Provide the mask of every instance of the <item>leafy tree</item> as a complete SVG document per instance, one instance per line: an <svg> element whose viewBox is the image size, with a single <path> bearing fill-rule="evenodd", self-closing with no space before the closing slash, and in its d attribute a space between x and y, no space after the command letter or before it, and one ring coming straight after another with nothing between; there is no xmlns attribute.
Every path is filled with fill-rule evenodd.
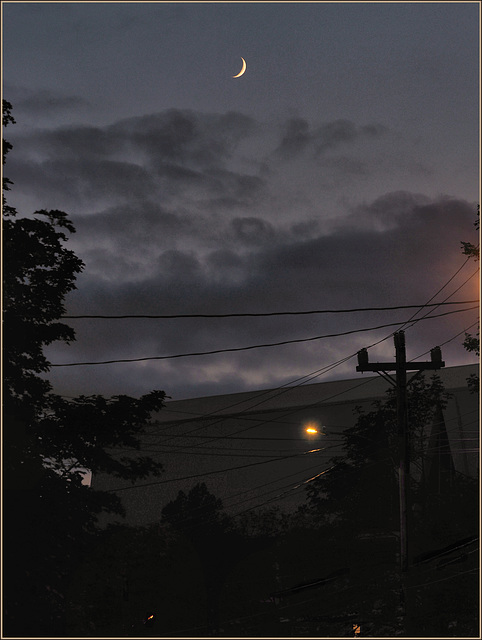
<svg viewBox="0 0 482 640"><path fill-rule="evenodd" d="M290 529L294 524L292 514L284 512L279 506L257 508L256 510L250 509L242 512L234 518L234 526L242 535L248 538L271 538L276 537Z"/></svg>
<svg viewBox="0 0 482 640"><path fill-rule="evenodd" d="M358 418L356 425L343 433L345 455L332 458L332 470L311 483L307 489L308 503L327 522L344 526L350 524L358 533L375 530L386 531L396 530L398 526L398 432L396 391L390 387L385 401L375 401L373 411L364 413L357 409ZM433 424L442 419L441 412L450 396L444 390L440 377L436 375L427 380L423 377L415 378L408 387L407 397L409 418L411 477L410 490L413 502L426 504L429 490L426 470L427 450Z"/></svg>
<svg viewBox="0 0 482 640"><path fill-rule="evenodd" d="M209 491L205 483L198 483L187 494L180 490L176 499L168 503L162 510L161 523L167 523L177 531L196 541L209 536L226 532L229 526L229 518L224 514L222 501Z"/></svg>
<svg viewBox="0 0 482 640"><path fill-rule="evenodd" d="M233 548L233 537L228 532L230 525L230 519L224 514L221 500L209 492L205 483L200 483L193 487L187 494L180 490L176 499L167 504L162 510L161 523L169 524L173 530L177 532L179 539L186 547L188 553L193 550L196 554L204 577L207 598L205 623L208 634L217 633L219 626L219 596L226 571Z"/></svg>
<svg viewBox="0 0 482 640"><path fill-rule="evenodd" d="M463 347L469 352L473 352L480 358L480 333L478 330L475 335L475 336L466 332ZM461 242L463 254L473 258L474 260L479 261L480 257L480 251L479 246L469 242ZM469 388L472 393L479 393L479 378L476 374L472 374L467 380ZM477 212L477 220L473 223L478 232L480 227L480 205L478 205Z"/></svg>
<svg viewBox="0 0 482 640"><path fill-rule="evenodd" d="M323 538L339 566L351 567L350 586L363 588L356 604L347 598L337 605L345 613L354 607L372 626L370 634L383 635L382 628L390 628L392 634L399 633L398 600L393 597L399 587L398 532L399 527L397 467L398 458L396 393L390 389L384 402L376 402L373 411L358 414L357 424L344 432L345 455L333 458L331 471L315 480L307 490L309 508L318 515ZM409 385L408 400L411 472L410 483L409 537L411 556L451 543L477 531L478 498L477 482L453 472L447 474L447 481L442 488L432 486L427 469L431 431L442 419L441 412L449 396L444 390L440 378L434 375L430 380L417 378ZM426 599L418 602L417 621L432 614L432 599L440 591L424 591ZM450 616L454 616L461 599L473 601L472 593L462 591L454 598ZM420 582L429 582L425 573ZM367 577L360 583L359 575ZM470 580L460 584L471 585Z"/></svg>
<svg viewBox="0 0 482 640"><path fill-rule="evenodd" d="M276 586L274 552L276 537L280 532L276 526L285 520L277 510L268 510L254 513L248 518L230 518L223 511L221 501L209 492L204 482L195 486L187 494L181 491L175 499L163 508L161 523L168 523L177 533L179 543L183 544L187 555L195 551L199 562L193 564L193 576L201 568L205 588L206 604L206 614L204 631L211 635L257 635L261 630L265 636L273 633L272 612L271 604L266 618L267 606L263 601ZM201 632L195 635L206 635Z"/></svg>
<svg viewBox="0 0 482 640"><path fill-rule="evenodd" d="M470 242L466 242L462 241L461 243L462 247L462 253L467 256L472 257L477 261L479 260L480 256L480 252L479 247ZM480 205L478 205L477 210L477 220L474 222L474 226L478 232L479 231L480 225Z"/></svg>
<svg viewBox="0 0 482 640"><path fill-rule="evenodd" d="M6 635L61 635L65 609L65 594L70 575L81 559L86 534L95 532L98 513L106 510L122 513L120 501L110 493L94 491L83 484L83 470L101 471L134 480L150 474L159 475L163 465L145 457L117 457L114 451L120 447L140 448L140 435L150 420L150 413L162 408L165 395L163 391L154 391L137 399L121 396L106 399L99 395L68 400L52 393L52 386L46 378L50 365L43 352L44 347L58 340L70 343L76 338L73 329L59 321L64 312L64 297L75 288L75 279L85 266L66 246L67 234L76 231L64 212L41 209L29 217L18 217L16 209L8 204L3 194L3 234L4 256L3 279L3 311L4 339L3 362L4 486L4 549L22 549L18 555L8 551L4 558L5 595L4 606ZM3 100L3 126L13 124L12 105ZM4 140L3 161L13 146ZM4 177L4 190L8 191L12 182ZM27 617L24 612L27 605L30 611Z"/></svg>
<svg viewBox="0 0 482 640"><path fill-rule="evenodd" d="M146 527L132 527L121 525L111 525L105 530L98 533L85 551L82 563L72 577L67 595L67 630L69 636L118 637L166 634L179 624L181 629L196 625L200 607L195 600L199 599L199 583L193 574L194 557L179 547L170 532L157 523ZM146 611L151 611L154 616L146 625ZM187 601L190 605L186 612Z"/></svg>

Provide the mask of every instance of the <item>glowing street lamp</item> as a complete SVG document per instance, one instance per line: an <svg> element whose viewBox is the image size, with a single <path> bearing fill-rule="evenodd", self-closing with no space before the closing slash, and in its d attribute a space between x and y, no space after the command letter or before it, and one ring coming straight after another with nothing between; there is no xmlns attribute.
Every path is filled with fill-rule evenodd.
<svg viewBox="0 0 482 640"><path fill-rule="evenodd" d="M324 435L323 430L318 421L316 420L309 420L304 423L303 428L305 435L308 436L315 437L313 436Z"/></svg>

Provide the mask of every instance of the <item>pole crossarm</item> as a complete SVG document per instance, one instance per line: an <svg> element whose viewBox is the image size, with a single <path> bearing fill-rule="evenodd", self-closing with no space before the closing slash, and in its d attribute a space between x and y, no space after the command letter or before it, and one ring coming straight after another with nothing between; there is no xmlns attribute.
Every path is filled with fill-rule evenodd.
<svg viewBox="0 0 482 640"><path fill-rule="evenodd" d="M369 363L365 365L359 365L355 368L357 372L372 371L376 372L383 371L385 372L390 371L396 371L398 367L393 363L382 363ZM434 363L430 361L429 362L407 363L405 369L407 371L434 370L439 369L445 366L445 362Z"/></svg>
<svg viewBox="0 0 482 640"><path fill-rule="evenodd" d="M359 350L358 353L358 365L355 370L358 372L363 372L367 371L380 372L397 371L400 365L392 362L382 362L370 363L368 359L368 353L366 348ZM445 363L442 359L440 347L436 347L431 350L431 360L423 362L406 362L403 367L405 371L436 370L445 367Z"/></svg>

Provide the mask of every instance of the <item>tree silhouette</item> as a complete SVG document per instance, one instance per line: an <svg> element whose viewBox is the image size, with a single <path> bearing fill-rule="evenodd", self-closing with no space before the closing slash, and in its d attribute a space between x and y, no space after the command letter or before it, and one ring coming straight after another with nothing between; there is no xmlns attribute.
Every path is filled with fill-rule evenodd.
<svg viewBox="0 0 482 640"><path fill-rule="evenodd" d="M176 499L167 504L162 510L161 523L169 524L173 530L177 532L180 543L185 545L188 553L194 551L202 571L206 593L206 632L210 635L218 633L219 623L219 599L225 575L232 561L232 556L235 543L235 536L229 532L230 520L223 511L222 501L209 491L205 483L201 483L194 486L187 494L180 490Z"/></svg>
<svg viewBox="0 0 482 640"><path fill-rule="evenodd" d="M399 633L398 600L393 597L399 586L398 532L399 528L397 467L398 461L396 394L390 388L385 401L374 402L374 410L359 414L356 426L343 432L345 455L332 459L330 471L313 482L307 489L307 501L312 514L317 514L324 545L331 550L331 558L338 558L338 566L350 566L351 573L346 590L358 588L356 603L347 596L333 606L344 614L354 607L369 624L371 635L386 635L383 629L390 629L392 634ZM478 518L478 482L455 472L448 444L441 436L446 435L442 411L448 398L438 375L429 379L417 378L409 385L408 404L411 472L408 522L410 555L412 559L438 546L451 544L467 536L476 535ZM457 578L458 589L443 613L443 624L432 618L437 599L451 587L449 582L436 589L409 590L411 617L404 621L411 626L415 637L423 628L439 635L448 618L457 619L457 608L472 609L465 614L465 625L475 627L476 609L472 575L465 580ZM427 583L443 576L428 574L426 569L418 577L418 582Z"/></svg>
<svg viewBox="0 0 482 640"><path fill-rule="evenodd" d="M470 334L466 331L463 345L466 350L480 356L480 331L478 330L475 335ZM470 242L461 242L463 254L473 258L474 260L479 261L480 257L480 249L478 245L477 246ZM472 393L479 393L479 376L475 374L472 374L467 380L469 388ZM477 218L474 224L478 232L480 226L480 205L477 206Z"/></svg>
<svg viewBox="0 0 482 640"><path fill-rule="evenodd" d="M213 535L225 533L229 525L229 518L224 514L222 501L209 491L205 483L198 483L187 494L180 490L176 499L168 503L162 510L161 522L170 524L176 531L181 532L194 541Z"/></svg>
<svg viewBox="0 0 482 640"><path fill-rule="evenodd" d="M162 465L147 457L117 457L115 449L121 447L140 448L140 435L150 420L150 413L162 408L165 395L163 391L154 391L136 399L121 395L108 399L98 395L66 399L52 393L52 386L46 378L50 365L43 352L44 347L56 341L71 342L76 338L73 329L58 320L64 313L64 297L75 288L75 279L84 267L82 261L66 248L67 234L76 231L63 211L42 209L26 217L19 217L15 208L7 204L4 192L3 205L3 227L4 261L3 300L4 348L3 352L4 546L8 551L4 556L4 622L7 635L62 635L65 607L65 594L70 575L81 558L85 535L95 533L98 514L104 510L122 512L120 501L112 493L94 491L83 484L83 473L86 469L96 472L101 471L129 479L161 474ZM3 126L14 124L11 104L3 100ZM4 140L3 161L13 146ZM13 182L4 177L4 190L8 191Z"/></svg>

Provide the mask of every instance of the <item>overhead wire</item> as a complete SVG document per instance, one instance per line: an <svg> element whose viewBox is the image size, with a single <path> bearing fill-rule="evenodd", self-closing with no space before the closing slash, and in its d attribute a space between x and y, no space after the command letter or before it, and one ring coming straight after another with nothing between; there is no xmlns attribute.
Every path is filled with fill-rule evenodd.
<svg viewBox="0 0 482 640"><path fill-rule="evenodd" d="M270 484L275 484L286 478L306 473L309 469L320 468L316 465L308 469L284 476L273 481L248 489L242 491L230 496L220 498L224 509L231 509L236 506L288 488L296 489L333 469L335 465L328 469L323 470L314 476L293 482L270 490L255 497L250 496L239 501L226 505L226 502L242 495L253 492L260 488L264 488ZM185 514L185 518L181 520L176 520L176 526L181 525L183 532L199 528L216 522L217 514L213 514L210 518L203 519L198 522L192 522L192 515L203 511L204 505L192 508ZM230 516L233 520L246 513L254 509L258 509L280 499L285 494L281 494L271 499L233 514ZM170 523L166 523L163 527L168 527ZM182 527L183 523L187 526ZM161 528L163 526L161 521Z"/></svg>
<svg viewBox="0 0 482 640"><path fill-rule="evenodd" d="M330 371L334 368L347 361L354 357L357 353L354 353L339 360L331 365L327 365L325 368L317 370L313 374L309 374L296 380L304 380L312 375L314 375L312 379ZM239 404L243 404L246 400L242 400L231 405L226 406L213 412L206 414L197 414L197 419L199 419L213 415L218 412L223 411ZM455 339L465 331L469 330L473 326L478 323L474 323L468 327L461 332L458 333L439 345L440 346L447 344ZM290 390L306 383L302 382L298 385L290 385L290 383L281 386L276 389L276 391L285 388L288 390ZM389 338L393 334L390 334L379 340L366 348L370 348ZM361 385L356 385L353 389L373 381L377 379L375 376L366 380L359 384ZM272 389L259 393L260 397L271 393L272 395L273 390ZM352 389L344 391L336 395L340 395L344 393L347 393ZM429 350L417 357L425 355L431 351ZM325 398L324 401L331 399L331 398ZM235 416L239 418L240 414L238 414ZM253 408L253 404L249 409ZM200 428L195 430L200 429L204 427L198 427ZM335 395L331 397L336 397ZM221 435L218 439L222 437Z"/></svg>
<svg viewBox="0 0 482 640"><path fill-rule="evenodd" d="M296 408L284 413L280 416L267 420L263 420L259 421L255 424L243 429L236 431L232 434L225 436L198 436L201 438L205 437L206 441L199 443L199 446L203 446L212 442L223 439L228 440L234 437L238 434L248 431L253 428L265 425L271 422L278 424L281 419L299 412L299 407ZM370 378L364 381L348 390L344 390L336 394L322 398L322 400L316 402L305 406L303 408L308 410L318 407L335 398L348 392L367 384L377 378ZM213 426L213 422L208 425L204 425L184 434L169 435L167 440L164 440L164 443L168 442L176 438L189 437L196 431ZM220 418L215 424L222 422L227 418ZM193 448L191 445L184 445L184 448Z"/></svg>
<svg viewBox="0 0 482 640"><path fill-rule="evenodd" d="M355 329L347 331L304 338L252 345L241 347L236 347L198 352L185 353L162 356L153 356L138 358L131 358L115 359L99 361L93 361L62 363L50 363L50 367L92 366L113 364L163 360L212 355L224 353L242 352L250 350L310 342L328 338L341 337L348 335L370 331L374 331L383 328L401 325L400 321L359 329ZM447 312L441 314L429 316L425 316L417 320L417 322L429 319L434 319L454 314L473 310L479 307L475 306L464 309ZM411 320L402 322L402 326L406 326Z"/></svg>
<svg viewBox="0 0 482 640"><path fill-rule="evenodd" d="M110 489L106 489L107 492L116 492L125 490L142 488L148 486L158 485L163 484L212 475L226 472L260 465L301 456L312 453L316 453L322 450L318 449L309 451L308 452L298 453L262 461L241 465L219 470L214 470L207 472L162 480L146 483L127 486Z"/></svg>
<svg viewBox="0 0 482 640"><path fill-rule="evenodd" d="M286 456L282 456L265 461L252 463L245 465L240 465L220 470L214 470L203 473L196 474L174 478L133 485L107 490L109 492L114 492L145 487L155 485L164 484L172 482L190 479L208 476L227 472L260 465L298 457L308 454L322 452L323 448L317 449L306 452L293 454ZM334 444L334 448L340 446Z"/></svg>
<svg viewBox="0 0 482 640"><path fill-rule="evenodd" d="M445 302L456 293L476 275L478 274L478 269L470 276L451 294L435 307L436 308L448 303ZM422 316L421 318L416 318L413 324L415 324L421 320L428 318L433 316L429 315L436 309L431 309ZM414 314L413 319L414 317L418 314ZM412 321L410 320L407 324L408 324Z"/></svg>
<svg viewBox="0 0 482 640"><path fill-rule="evenodd" d="M311 377L310 376L314 374L313 378L319 376L317 375L322 375L318 372L326 372L337 366L342 363L345 362L354 356L356 354L353 354L349 356L338 361L332 365L322 369L318 370L312 374L308 374L308 375L298 379L299 380L307 379ZM449 280L437 293L432 296L431 300L449 283L467 262L467 259L462 266ZM366 348L370 348L376 345L385 340L393 334L389 334L391 335L385 337L378 341ZM446 344L454 339L460 335L460 333L443 343L444 344ZM263 392L259 395L269 394L272 393L272 390L267 390L269 391ZM475 323L469 327L464 331L466 331L476 324L478 323ZM422 308L428 306L429 304L430 303L426 303ZM373 378L366 381L368 382L377 378ZM287 386L288 385L284 385L280 388ZM288 391L290 388L292 387L288 387ZM241 404L244 401L240 401ZM198 416L199 419L202 416ZM208 415L210 414L206 414L204 415ZM234 403L237 404L239 403ZM221 409L224 410L226 409Z"/></svg>
<svg viewBox="0 0 482 640"><path fill-rule="evenodd" d="M432 296L428 302L423 305L420 310L428 306L432 306L429 302L448 285L467 263L469 259L467 259L449 280ZM477 324L477 322L471 325L462 332L459 333L454 336L440 345L438 346L442 346L448 343ZM390 334L385 337L366 347L367 349L377 345L384 341L394 334ZM340 360L336 363L334 363L333 368L344 362L345 362L357 354L353 354L349 356ZM471 303L473 301L464 301L460 303L449 303L454 304ZM262 395L266 393L269 393L273 390L269 390L265 392L263 392L259 395ZM307 378L313 374L308 374L308 376L298 379L301 380L305 377ZM325 369L321 369L316 372L314 372L315 374ZM448 304L446 301L440 304ZM438 303L433 305L434 306L438 306ZM231 314L223 314L226 315L233 315ZM428 351L427 352L421 355L425 355ZM365 308L366 311L369 308ZM450 294L453 295L455 294ZM315 313L317 312L312 312ZM422 356L417 356L420 357ZM285 386L287 385L282 385Z"/></svg>
<svg viewBox="0 0 482 640"><path fill-rule="evenodd" d="M253 436L233 436L227 435L225 436L216 436L216 440L233 440L273 442L285 442L283 441L304 442L308 441L306 437L281 437ZM330 441L334 439L343 439L343 432L334 433L333 429L342 430L349 428L348 425L330 424L329 427L330 431L323 431L321 438L329 437ZM194 435L191 432L179 434L168 434L170 438L183 438L205 439L209 437L205 435ZM444 423L450 422L479 412L475 409L448 419L444 419ZM235 416L238 419L249 421L256 421L258 426L259 419L240 414ZM299 421L284 421L280 420L276 423L288 426L295 426L299 425ZM153 432L145 433L146 437L155 439L154 444L160 438L164 437L162 434L158 435ZM446 430L449 432L461 428L457 426ZM432 423L433 425L442 423L443 422ZM465 431L470 431L465 428L468 425L464 425ZM473 421L470 424L477 422Z"/></svg>
<svg viewBox="0 0 482 640"><path fill-rule="evenodd" d="M251 404L241 412L234 414L237 418L256 407L266 402L306 384L337 367L350 359L354 355L351 355L312 372L275 388L255 392L254 397L247 402L256 401L255 404ZM246 404L247 400L244 398L204 414L192 414L196 417L182 421L187 422L198 421L226 411L242 404ZM232 415L223 413L222 420L226 419ZM163 427L164 431L172 425L168 424ZM264 400L259 401L259 398L264 398ZM179 421L174 421L178 425Z"/></svg>
<svg viewBox="0 0 482 640"><path fill-rule="evenodd" d="M429 306L433 306L431 303L439 293L441 293L450 283L458 275L471 259L470 255L448 280L438 290L409 320L408 323L412 321L416 316L420 312L425 308ZM446 303L446 300L456 293L461 287L465 285L467 281L471 279L478 271L477 269L476 272L469 277L468 280L463 283L460 287L440 304Z"/></svg>
<svg viewBox="0 0 482 640"><path fill-rule="evenodd" d="M345 361L349 359L354 356L350 356L343 360L345 360ZM386 339L391 336L387 336L387 337L382 339L382 341ZM248 465L249 466L253 466L256 464L262 464L260 463L254 463L254 465ZM196 474L196 476L190 476L193 477L199 477L199 474ZM447 341L448 342L455 338L455 335L454 337ZM370 382L372 379L367 380L369 381L364 381L364 383L366 382ZM450 315L448 314L440 314L441 316L446 315ZM432 318L437 317L441 317L439 316L431 316ZM159 484L159 482L156 482L156 483L153 484ZM457 274L453 274L455 275L451 278L453 279L453 277ZM434 296L430 299L432 299L436 296ZM246 465L243 465L243 467L246 466ZM200 474L203 475L207 475L205 474ZM215 472L213 473L217 473L219 472ZM160 482L161 483L163 483L163 481ZM141 486L145 486L147 485L143 485ZM126 488L130 488L132 487L128 487ZM442 289L444 288L443 286ZM456 334L459 335L461 334ZM380 342L379 340L378 343ZM315 403L318 404L320 403ZM173 481L175 480L170 480ZM435 295L437 295L436 293ZM426 304L425 306L427 306ZM375 344L377 344L376 342ZM245 431L244 429L243 431ZM271 461L273 461L272 459ZM266 460L265 462L267 462ZM138 486L140 486L139 484Z"/></svg>
<svg viewBox="0 0 482 640"><path fill-rule="evenodd" d="M220 471L214 471L203 474L198 474L188 477L201 477L206 475L210 475L214 473L220 473L224 471L218 470ZM280 457L274 458L266 462L272 462L278 460L283 460L294 456L282 456ZM165 481L150 483L153 484L159 484L165 482L171 482L176 480L185 479L187 478L179 478L177 479L173 479ZM250 429L254 427L248 427L247 429L243 429L235 433L239 433ZM252 465L244 465L241 467L236 467L233 469L243 468L247 466L254 466ZM365 384L371 380L370 378L369 380L364 382L356 386L362 386L360 385ZM221 438L217 437L215 438L211 438L210 442ZM342 394L334 394L334 396L331 396L327 399L331 399L331 398ZM284 414L283 417L290 414L294 412L288 412L288 414ZM226 471L232 470L232 468L228 469L225 469L224 472ZM326 398L321 402L326 402L327 398ZM338 444L333 446L336 447L341 446ZM135 485L138 486L147 486L144 484L142 485ZM265 421L263 424L270 421ZM261 425L257 424L256 427ZM315 403L316 405L321 403ZM126 487L129 488L134 488L132 487ZM187 448L192 448L191 446ZM254 464L259 464L258 462ZM293 411L296 412L297 410ZM201 443L204 444L206 443ZM295 454L298 455L300 454Z"/></svg>
<svg viewBox="0 0 482 640"><path fill-rule="evenodd" d="M150 315L146 314L97 314L67 315L59 316L63 319L193 319L253 317L266 317L304 315L327 314L350 313L380 311L420 308L421 305L403 305L376 307L348 308L298 311L264 312L252 312L213 314L154 314ZM444 304L456 305L461 304L471 304L477 302L477 300L457 301ZM431 304L426 303L421 307L434 306L440 306L440 303Z"/></svg>
<svg viewBox="0 0 482 640"><path fill-rule="evenodd" d="M323 371L323 373L325 373L333 368L334 368L340 364L347 361L356 355L357 354L352 354L338 361L332 365L328 365L326 368L317 370L314 377L318 377L318 375L322 375L318 372ZM193 420L198 420L205 417L212 415L215 413L226 410L228 408L232 408L230 407L235 406L238 404L242 404L246 401L242 400L237 403L234 403L234 405L228 405L228 406L211 413L207 414L196 414L196 418L193 418ZM450 342L460 335L460 333L457 334L443 343L441 344L446 344ZM376 379L377 378L373 377L357 386L361 386ZM391 334L390 335L375 343L369 347L374 346L387 339ZM283 387L287 387L287 391L288 390L290 390L294 387L291 386L283 385L277 389L282 389ZM270 394L274 390L269 390L260 394L261 395ZM302 380L305 378L307 378L313 374L308 374L308 375L298 379L298 380ZM241 414L237 414L236 417L239 418ZM425 355L425 353L429 353L429 351L428 351L421 355ZM468 327L469 330L472 327ZM304 382L300 384L305 384L305 382ZM253 409L253 406L249 407ZM348 392L349 390L345 391ZM220 437L216 438L219 439ZM295 385L298 386L300 385ZM344 393L346 392L341 392ZM258 403L261 404L263 403ZM199 427L202 428L204 427ZM186 435L188 434L183 434Z"/></svg>
<svg viewBox="0 0 482 640"><path fill-rule="evenodd" d="M478 301L447 302L456 292L451 293L442 303L430 303L456 276L471 258L469 256L461 266L437 292L423 305L402 305L390 307L375 307L334 310L321 310L286 312L228 314L188 314L151 316L143 315L103 316L62 316L68 318L116 318L132 318L136 317L153 318L187 318L206 317L217 318L255 316L296 315L330 313L343 313L360 311L389 310L405 308L418 308L417 312L400 326L405 327L416 318L417 314L427 307L438 307L449 304L470 304ZM55 363L49 366L90 366L94 365L135 362L151 360L159 360L215 354L229 352L243 351L252 349L283 345L322 339L328 337L338 337L352 333L379 329L388 326L395 326L401 323L391 323L375 327L360 329L346 332L289 341L282 341L275 343L269 343L244 347L197 352L182 354L176 354L168 356L154 356L142 358L124 359L117 359L93 362ZM426 315L416 320L418 322L424 319L441 317L448 314ZM457 291L479 271L477 270L455 291ZM478 307L472 307L466 310L472 310ZM462 309L455 312L466 311Z"/></svg>
<svg viewBox="0 0 482 640"><path fill-rule="evenodd" d="M258 509L274 502L278 502L289 494L293 495L293 492L300 488L304 490L303 485L316 479L340 464L335 462L334 466L300 482L290 483L281 487L276 488L256 497L258 498L284 489L288 490L261 503L259 503L233 515L233 518L255 509ZM239 493L222 498L223 504L228 500L247 493L251 493L262 487L278 482L282 479L285 479L294 475L299 475L300 471L275 480L271 482L247 489ZM364 465L364 469L371 467L390 460L392 462L390 454L380 459ZM252 501L256 498L250 497L229 505L230 508L247 501ZM346 468L345 473L354 472L360 468L357 465ZM365 450L374 443L370 440L368 444L364 447ZM328 477L328 484L336 478ZM310 468L318 468L318 465L316 465ZM336 448L340 445L336 445L332 448ZM304 473L309 470L305 468ZM196 511L199 509L194 509L191 511ZM193 526L202 526L201 525L191 525Z"/></svg>
<svg viewBox="0 0 482 640"><path fill-rule="evenodd" d="M330 597L339 595L350 591L363 589L365 592L367 587L367 571L373 573L374 564L372 562L364 567L357 566L357 574L364 577L355 581L351 580L349 584L339 588L334 588L330 584L329 595ZM323 597L319 594L313 596L309 598L305 598L301 601L290 602L276 606L276 610L280 612L288 612L299 606L305 606L309 604L316 603L318 607L321 598L326 601L327 595L325 591ZM220 625L225 625L237 623L260 617L272 613L269 611L262 611L246 616L237 616L227 620L222 620ZM471 569L442 579L425 583L421 585L414 585L414 587L426 586L440 582L456 578L460 575L464 575L476 572L479 569ZM369 622L379 625L396 627L397 623L396 617L392 620L376 620L370 619ZM329 624L331 620L324 620L322 616L316 616L314 621L308 613L308 621L312 623L325 624ZM356 618L358 625L363 625L367 623L361 615ZM373 577L368 581L370 586L375 584L379 581L380 577ZM383 578L393 581L394 577L391 573L387 573ZM347 613L341 609L339 619L346 619ZM386 566L383 562L374 566ZM190 630L192 629L182 629L179 633ZM408 588L413 587L410 584Z"/></svg>
<svg viewBox="0 0 482 640"><path fill-rule="evenodd" d="M243 453L237 453L233 452L233 449L224 449L224 453L217 453L210 450L202 450L202 454L206 456L223 457L243 457L252 458L256 457L269 458L273 460L278 459L285 459L287 456L281 455L273 457L273 453L270 455L260 453L260 451L269 451L268 449L260 450L261 449L252 450L242 449ZM200 451L187 451L179 449L158 450L149 448L133 449L123 450L122 453L129 451L134 451L154 453L167 454L194 455L199 456ZM320 448L319 451L327 450L338 447L339 443L329 446ZM314 450L305 450L307 451L298 452L300 455L312 452ZM284 450L288 453L290 449ZM158 444L154 446L163 446Z"/></svg>
<svg viewBox="0 0 482 640"><path fill-rule="evenodd" d="M240 457L272 457L274 454L266 455L261 452L272 452L274 449L258 448L248 449L244 448L222 447L204 447L195 451L187 450L196 448L190 445L175 445L176 449L160 443L153 443L153 446L148 446L139 448L125 449L114 453L113 455L122 455L129 451L142 453L143 452L153 454L157 453L161 454L198 455L201 453L205 456ZM322 448L328 450L333 448L342 447L345 440L342 433L337 437L328 437L328 443L335 443ZM455 443L466 442L478 442L480 438L449 438L449 445L454 452ZM299 438L295 439L271 438L272 441L285 440L306 441L306 439ZM472 424L477 424L477 420L464 424L463 429L467 431L466 427ZM448 420L443 422L430 424L431 429L439 424L446 424ZM461 427L455 427L452 429L446 429L447 434ZM293 449L283 449L281 455L285 452L287 453ZM201 438L207 436L191 436L195 438ZM159 446L164 448L159 450L154 448ZM229 436L225 436L224 439L229 441ZM250 438L239 438L237 439L250 440ZM425 439L428 440L430 436L426 434ZM460 451L468 451L468 449L460 449ZM430 449L424 449L423 452L427 452ZM451 419L458 420L458 416ZM256 438L259 440L265 440L262 438ZM439 445L439 447L443 447L447 445ZM216 453L215 450L216 450L222 453ZM177 437L182 439L182 435ZM430 450L436 450L432 448Z"/></svg>
<svg viewBox="0 0 482 640"><path fill-rule="evenodd" d="M257 427L263 426L270 423L278 423L278 418L284 418L299 412L300 407L296 407L284 413L280 416L264 420L259 421L255 424L237 431L229 435L237 435L245 432ZM330 396L326 397L319 401L303 406L303 409L312 409L321 405L334 398L347 393L347 389ZM354 387L352 389L358 388L371 382L375 378L369 378L368 380L364 380ZM224 437L222 436L205 436L208 438L208 442L213 442ZM213 426L212 423L208 425L203 425L189 432L190 434L201 429ZM215 424L225 421L226 417L221 417ZM175 437L171 435L171 439ZM201 443L199 444L208 444L207 443Z"/></svg>
<svg viewBox="0 0 482 640"><path fill-rule="evenodd" d="M433 584L455 579L462 575L473 573L479 573L479 568L475 568L461 572L458 572L450 576L436 580L423 583L414 585L407 585L407 588L411 589L416 588L424 587Z"/></svg>
<svg viewBox="0 0 482 640"><path fill-rule="evenodd" d="M256 466L260 464L265 464L270 462L274 462L300 456L306 454L302 453L303 454L295 454L287 456L281 456L267 461L252 463L229 468L228 469L218 470L176 478L141 484L109 490L110 491L119 491L127 489L136 488L167 483L177 481L207 476L248 467ZM314 453L319 451L315 450L307 453ZM353 471L357 470L355 466L352 470ZM338 443L334 448L339 447ZM263 505L258 505L256 508ZM386 459L388 460L389 456Z"/></svg>

